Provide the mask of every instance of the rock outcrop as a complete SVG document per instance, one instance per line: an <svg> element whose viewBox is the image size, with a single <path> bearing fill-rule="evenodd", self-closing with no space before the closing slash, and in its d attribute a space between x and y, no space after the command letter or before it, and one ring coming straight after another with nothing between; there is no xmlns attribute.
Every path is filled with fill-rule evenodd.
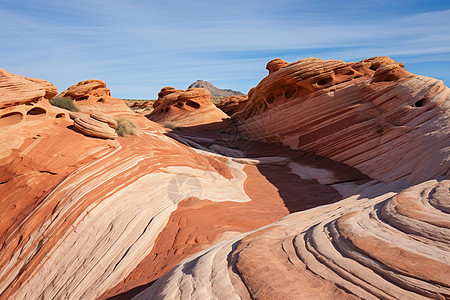
<svg viewBox="0 0 450 300"><path fill-rule="evenodd" d="M166 87L161 90L158 100L153 104L154 110L147 116L151 120L163 124L169 123L175 126L192 126L217 122L220 122L224 119L228 119L229 117L212 103L212 98L210 92L204 89L196 88L189 89L185 91L181 90L177 90L172 87Z"/></svg>
<svg viewBox="0 0 450 300"><path fill-rule="evenodd" d="M275 72L288 65L289 63L281 59L277 58L272 60L267 63L266 68L269 72L269 74Z"/></svg>
<svg viewBox="0 0 450 300"><path fill-rule="evenodd" d="M412 74L405 71L402 65L384 57L347 64L343 62L307 59L283 66L280 61L267 65L270 73L258 86L250 91L248 102L233 115L240 133L256 140L271 142L282 142L292 148L309 150L356 167L375 179L356 189L344 184L339 190L351 196L336 203L292 214L280 221L255 231L238 236L207 249L182 262L138 295L135 299L190 298L250 299L380 299L416 299L429 298L442 299L450 297L450 261L447 254L450 250L449 229L450 182L449 177L450 156L449 147L449 91L441 81ZM292 163L288 163L293 173L303 178L310 177Z"/></svg>
<svg viewBox="0 0 450 300"><path fill-rule="evenodd" d="M90 112L100 112L104 114L130 113L130 110L123 100L111 96L110 89L106 87L106 83L101 80L85 80L71 86L66 90L57 95L59 97L68 97L74 100L75 104L83 111Z"/></svg>
<svg viewBox="0 0 450 300"><path fill-rule="evenodd" d="M50 99L57 94L57 88L51 83L42 79L28 78L23 76L10 73L0 67L0 107L1 108L17 105L34 103L43 98Z"/></svg>
<svg viewBox="0 0 450 300"><path fill-rule="evenodd" d="M241 92L230 89L219 89L209 82L202 80L197 80L197 81L191 84L188 88L188 89L195 88L201 88L205 89L209 91L213 97L217 97L236 96L243 96L245 95Z"/></svg>
<svg viewBox="0 0 450 300"><path fill-rule="evenodd" d="M107 124L110 128L114 129L118 126L117 121L106 115L98 113L93 113L89 115L91 116L90 117L96 120Z"/></svg>
<svg viewBox="0 0 450 300"><path fill-rule="evenodd" d="M98 114L92 114L91 116L83 115L75 118L74 123L74 129L87 136L109 139L116 139L117 135L114 129L117 124L114 120L109 120L105 118L106 116Z"/></svg>
<svg viewBox="0 0 450 300"><path fill-rule="evenodd" d="M231 116L243 106L245 105L248 100L248 96L244 95L245 96L228 96L221 100L216 106L228 115Z"/></svg>
<svg viewBox="0 0 450 300"><path fill-rule="evenodd" d="M0 133L2 136L2 143L0 149L0 159L9 155L27 139L38 138L48 133L47 131L55 125L70 125L69 115L65 112L58 109L49 104L48 98L56 93L56 88L49 81L28 78L23 76L10 73L3 69L0 69Z"/></svg>
<svg viewBox="0 0 450 300"><path fill-rule="evenodd" d="M269 68L272 72L249 92L249 101L235 115L240 133L250 138L271 142L280 142L292 148L310 151L357 168L368 176L390 182L401 179L409 183L419 183L427 179L449 173L449 142L448 135L450 128L450 91L440 80L412 74L406 71L402 64L397 63L387 57L376 57L354 63L332 60L325 61L315 58L303 59L280 68Z"/></svg>

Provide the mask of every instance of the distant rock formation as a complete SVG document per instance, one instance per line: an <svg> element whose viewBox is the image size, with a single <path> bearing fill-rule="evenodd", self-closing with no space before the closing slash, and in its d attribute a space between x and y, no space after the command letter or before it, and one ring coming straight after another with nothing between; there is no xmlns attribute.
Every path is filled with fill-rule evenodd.
<svg viewBox="0 0 450 300"><path fill-rule="evenodd" d="M213 97L235 96L241 96L245 95L243 93L239 91L235 91L231 89L220 89L216 87L212 84L206 81L201 80L197 80L197 81L191 84L188 88L188 89L195 88L203 88L209 91Z"/></svg>
<svg viewBox="0 0 450 300"><path fill-rule="evenodd" d="M292 148L310 151L357 168L368 176L390 182L402 179L410 183L419 183L427 179L449 173L449 139L446 133L450 128L450 90L439 80L410 73L405 70L403 64L398 63L387 57L376 57L357 62L347 63L337 60L323 60L316 58L303 59L287 65L277 60L276 68L268 67L272 71L256 87L250 90L248 102L233 116L237 122L241 134L253 139L274 142L280 142Z"/></svg>
<svg viewBox="0 0 450 300"><path fill-rule="evenodd" d="M127 106L134 112L136 112L142 114L149 114L153 109L153 105L155 101L151 100L136 100L126 99L128 100L124 100Z"/></svg>
<svg viewBox="0 0 450 300"><path fill-rule="evenodd" d="M162 124L169 123L175 126L191 126L216 122L220 122L224 119L228 119L227 115L215 106L212 102L212 96L208 90L201 88L192 88L185 91L176 89L172 87L165 87L160 91L158 100L153 105L154 109L148 116L149 119Z"/></svg>
<svg viewBox="0 0 450 300"><path fill-rule="evenodd" d="M89 112L100 112L108 114L121 113L127 113L131 112L127 105L126 105L122 99L115 98L111 96L110 89L106 87L106 83L101 80L85 80L71 86L66 90L57 95L59 97L68 97L74 100L77 106L84 111Z"/></svg>
<svg viewBox="0 0 450 300"><path fill-rule="evenodd" d="M248 95L243 95L245 96L228 96L221 100L216 106L228 115L231 116L243 106L245 105L248 100Z"/></svg>

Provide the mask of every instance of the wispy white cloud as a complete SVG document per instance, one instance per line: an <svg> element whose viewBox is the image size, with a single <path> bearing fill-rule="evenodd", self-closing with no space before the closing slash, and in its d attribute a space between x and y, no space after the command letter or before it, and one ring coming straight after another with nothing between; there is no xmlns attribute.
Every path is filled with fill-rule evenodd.
<svg viewBox="0 0 450 300"><path fill-rule="evenodd" d="M50 80L61 90L74 83L89 78L98 78L106 81L117 97L155 97L161 87L168 85L184 88L191 82L201 78L223 86L246 91L266 75L265 63L272 58L279 57L291 61L310 56L317 56L325 59L332 58L350 61L378 55L388 55L418 64L441 60L450 66L450 9L424 12L417 8L418 12L399 15L385 12L378 5L356 1L343 1L341 8L334 8L331 1L320 2L283 0L279 1L199 1L191 2L172 0L155 3L135 0L126 2L115 0L94 2L85 0L72 2L45 0L36 5L33 1L15 2L8 0L9 4L0 9L0 48L1 66L13 72Z"/></svg>

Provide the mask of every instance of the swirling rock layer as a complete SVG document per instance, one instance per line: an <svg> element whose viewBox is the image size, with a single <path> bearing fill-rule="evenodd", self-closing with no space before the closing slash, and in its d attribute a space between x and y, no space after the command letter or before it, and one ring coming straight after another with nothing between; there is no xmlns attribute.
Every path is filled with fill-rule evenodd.
<svg viewBox="0 0 450 300"><path fill-rule="evenodd" d="M94 137L109 139L113 139L117 137L115 130L110 126L113 126L104 121L97 120L100 118L106 120L105 118L101 118L98 114L94 114L95 118L88 116L83 116L77 117L74 121L74 129L80 132L85 135L89 136ZM113 124L112 122L109 123ZM116 125L117 127L117 122Z"/></svg>
<svg viewBox="0 0 450 300"><path fill-rule="evenodd" d="M450 180L440 182L430 181L409 188L395 195L387 192L381 196L360 200L352 197L335 204L303 212L293 214L278 222L249 234L245 234L217 245L185 261L160 279L145 291L138 295L136 299L184 298L255 299L381 299L415 299L430 298L441 299L450 297L449 221L448 208L450 201ZM380 193L371 188L371 192Z"/></svg>
<svg viewBox="0 0 450 300"><path fill-rule="evenodd" d="M377 57L354 63L332 60L325 61L314 58L303 59L285 66L271 73L249 92L249 102L233 117L237 120L240 133L250 138L272 142L280 142L294 149L306 150L355 167L371 177L390 182L400 179L410 183L418 183L442 174L449 174L449 141L448 136L450 129L450 91L440 80L412 74L406 71L402 65L386 57Z"/></svg>

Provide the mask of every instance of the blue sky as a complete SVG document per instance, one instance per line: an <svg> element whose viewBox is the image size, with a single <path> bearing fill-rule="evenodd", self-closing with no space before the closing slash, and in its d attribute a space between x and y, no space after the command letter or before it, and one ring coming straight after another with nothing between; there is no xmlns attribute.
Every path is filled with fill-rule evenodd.
<svg viewBox="0 0 450 300"><path fill-rule="evenodd" d="M154 1L81 0L77 1L45 0L0 0L0 66L13 73L49 80L61 91L84 79L101 79L105 81L115 97L144 99L155 98L162 87L169 86L184 89L197 79L207 80L221 88L229 88L246 92L268 74L264 65L273 58L282 58L289 62L312 56L324 59L340 59L346 61L355 61L374 56L389 56L404 64L409 72L441 79L450 87L450 0L432 1L405 0L393 1L306 1L300 0L182 1L176 0Z"/></svg>

